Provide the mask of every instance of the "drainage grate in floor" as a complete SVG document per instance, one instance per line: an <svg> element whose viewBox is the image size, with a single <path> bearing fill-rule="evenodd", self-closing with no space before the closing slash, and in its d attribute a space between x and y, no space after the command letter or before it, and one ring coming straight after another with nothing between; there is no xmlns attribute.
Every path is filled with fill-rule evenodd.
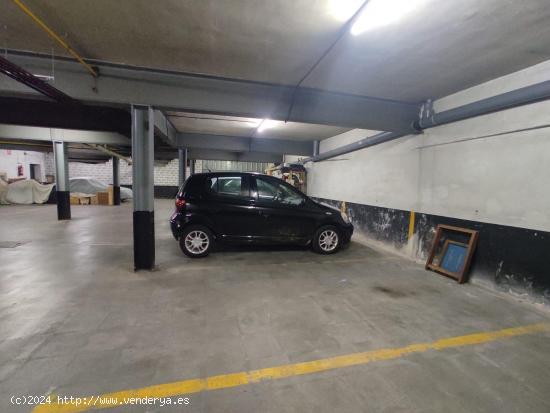
<svg viewBox="0 0 550 413"><path fill-rule="evenodd" d="M15 248L24 244L28 242L29 241L0 241L0 248Z"/></svg>

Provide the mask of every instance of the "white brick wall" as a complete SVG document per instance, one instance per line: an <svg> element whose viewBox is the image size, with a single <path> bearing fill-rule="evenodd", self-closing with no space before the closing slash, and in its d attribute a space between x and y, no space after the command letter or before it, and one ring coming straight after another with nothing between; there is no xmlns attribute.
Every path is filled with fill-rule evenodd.
<svg viewBox="0 0 550 413"><path fill-rule="evenodd" d="M112 175L113 171L112 166L112 159L104 163L91 164L76 162L69 162L69 177L92 177L106 184L112 184ZM124 185L132 183L132 167L128 165L125 161L121 160L119 163L119 169L120 183Z"/></svg>
<svg viewBox="0 0 550 413"><path fill-rule="evenodd" d="M112 184L112 160L102 163L92 164L77 162L69 162L69 177L91 177L97 179L102 182L108 184ZM132 183L132 167L122 160L119 163L119 169L120 183L124 185ZM46 163L46 173L48 174L55 175L55 171L53 153L48 153Z"/></svg>
<svg viewBox="0 0 550 413"><path fill-rule="evenodd" d="M164 186L178 186L178 179L179 159L174 159L170 161L155 161L154 168L154 181L155 185Z"/></svg>
<svg viewBox="0 0 550 413"><path fill-rule="evenodd" d="M97 179L102 182L108 184L112 184L112 160L102 163L92 164L77 162L69 162L69 177L91 177ZM178 176L179 160L175 159L170 161L155 161L154 168L154 184L161 186L178 186ZM120 160L120 181L121 185L132 185L132 166L127 164L124 160ZM46 160L45 164L46 174L55 174L53 152L46 154ZM198 160L196 163L196 172L200 172L202 168L202 161ZM189 168L187 168L187 176L189 173Z"/></svg>
<svg viewBox="0 0 550 413"><path fill-rule="evenodd" d="M44 171L45 175L51 175L55 176L55 166L53 153L45 153L44 167Z"/></svg>

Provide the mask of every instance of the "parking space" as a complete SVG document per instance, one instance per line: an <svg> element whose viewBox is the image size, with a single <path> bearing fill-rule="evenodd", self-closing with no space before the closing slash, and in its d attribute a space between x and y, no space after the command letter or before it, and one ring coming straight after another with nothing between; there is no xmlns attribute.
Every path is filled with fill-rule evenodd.
<svg viewBox="0 0 550 413"><path fill-rule="evenodd" d="M550 157L550 9L548 0L503 1L499 0L270 0L102 1L0 0L0 413L72 413L103 410L112 413L385 412L550 412L550 194L548 184Z"/></svg>
<svg viewBox="0 0 550 413"><path fill-rule="evenodd" d="M10 405L8 396L22 393L82 396L133 397L141 390L152 397L182 396L190 399L186 406L124 406L119 411L163 412L168 411L458 411L549 411L548 391L550 350L547 312L471 284L462 286L427 271L411 261L353 242L337 255L320 256L305 248L249 248L242 251L220 248L205 259L185 258L172 238L167 223L172 201L156 201L157 270L134 273L131 268L132 259L130 207L83 206L74 208L72 221L60 224L45 220L55 206L4 208L0 211L0 226L17 218L20 223L11 237L26 244L0 250L2 263L1 330L2 411L30 411ZM456 338L444 344L433 344L446 338ZM59 411L43 405L41 412ZM417 343L430 346L409 348Z"/></svg>

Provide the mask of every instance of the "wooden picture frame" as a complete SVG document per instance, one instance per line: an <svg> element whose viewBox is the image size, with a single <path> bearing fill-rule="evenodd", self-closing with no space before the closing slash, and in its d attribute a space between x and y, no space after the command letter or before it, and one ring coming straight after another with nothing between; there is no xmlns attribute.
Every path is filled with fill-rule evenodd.
<svg viewBox="0 0 550 413"><path fill-rule="evenodd" d="M438 225L436 229L436 233L425 268L457 280L460 285L466 281L466 275L469 269L474 251L478 241L479 232L474 230L447 225ZM442 250L440 262L436 264L433 263L440 241L444 231L458 233L469 236L467 244L449 239L446 239Z"/></svg>

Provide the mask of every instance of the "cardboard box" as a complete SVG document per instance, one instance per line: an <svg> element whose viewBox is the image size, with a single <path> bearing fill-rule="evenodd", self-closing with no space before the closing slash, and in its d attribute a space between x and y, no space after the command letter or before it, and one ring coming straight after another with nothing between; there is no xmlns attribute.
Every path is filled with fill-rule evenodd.
<svg viewBox="0 0 550 413"><path fill-rule="evenodd" d="M108 187L108 191L109 205L114 205L114 190L113 185L109 185Z"/></svg>
<svg viewBox="0 0 550 413"><path fill-rule="evenodd" d="M81 196L71 195L70 198L70 204L73 205L89 205L91 202L91 196Z"/></svg>
<svg viewBox="0 0 550 413"><path fill-rule="evenodd" d="M97 195L94 195L90 197L90 204L93 205L98 205L98 199Z"/></svg>
<svg viewBox="0 0 550 413"><path fill-rule="evenodd" d="M108 192L97 192L97 195L98 205L109 205L109 197Z"/></svg>

